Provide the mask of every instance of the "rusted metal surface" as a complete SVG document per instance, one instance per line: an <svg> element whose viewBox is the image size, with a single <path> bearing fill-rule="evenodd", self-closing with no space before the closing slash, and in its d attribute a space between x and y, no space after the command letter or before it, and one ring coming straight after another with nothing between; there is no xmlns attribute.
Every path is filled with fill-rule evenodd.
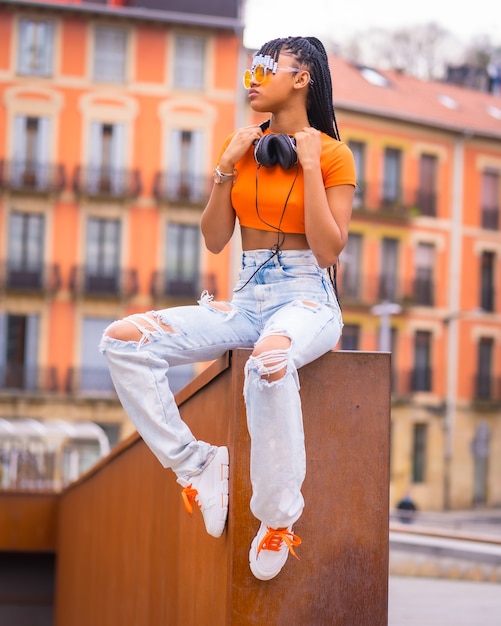
<svg viewBox="0 0 501 626"><path fill-rule="evenodd" d="M19 552L51 552L55 550L56 544L56 530L58 495L54 493L39 493L13 492L0 492L0 551Z"/></svg>
<svg viewBox="0 0 501 626"><path fill-rule="evenodd" d="M279 577L267 582L255 580L248 567L248 549L260 523L250 514L249 443L242 393L243 367L250 351L236 350L230 361L216 363L211 373L205 373L203 387L196 382L179 397L182 415L199 438L230 447L230 506L227 531L219 540L207 535L199 512L190 518L182 507L179 486L170 470L164 470L139 438L132 439L105 463L62 494L59 508L58 563L56 590L56 626L122 626L144 624L150 626L210 624L240 626L269 624L284 625L386 626L387 622L390 368L389 354L332 352L299 371L307 448L307 475L304 487L306 509L294 529L304 542L297 550L300 562L290 557Z"/></svg>

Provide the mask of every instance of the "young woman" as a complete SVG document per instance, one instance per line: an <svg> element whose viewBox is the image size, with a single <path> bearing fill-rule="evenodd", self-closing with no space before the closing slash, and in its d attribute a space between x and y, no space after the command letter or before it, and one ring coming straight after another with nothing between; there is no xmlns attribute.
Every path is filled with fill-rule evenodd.
<svg viewBox="0 0 501 626"><path fill-rule="evenodd" d="M228 450L196 439L180 416L168 383L168 366L215 359L228 350L243 347L254 349L246 365L244 391L251 448L252 512L261 524L250 546L250 569L257 578L267 581L277 575L300 540L292 529L305 507L301 489L305 474L305 449L297 370L335 347L342 331L342 318L335 288L335 266L347 240L355 182L354 158L346 145L340 141L332 100L332 86L326 51L317 38L290 37L267 42L254 57L251 69L245 72L244 82L253 111L270 113L269 124L248 126L235 131L224 143L214 175L213 190L200 222L207 249L218 254L230 240L238 217L243 251L241 269L231 302L217 302L205 291L198 304L132 315L107 327L101 345L123 406L162 465L174 470L188 509L195 503L201 510L208 533L217 537L223 533L228 509Z"/></svg>

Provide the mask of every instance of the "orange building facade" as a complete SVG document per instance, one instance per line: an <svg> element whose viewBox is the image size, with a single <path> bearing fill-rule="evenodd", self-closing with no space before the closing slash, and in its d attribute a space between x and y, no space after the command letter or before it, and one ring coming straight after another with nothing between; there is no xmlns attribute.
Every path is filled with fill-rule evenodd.
<svg viewBox="0 0 501 626"><path fill-rule="evenodd" d="M335 57L332 61L335 101L342 139L350 145L357 161L358 182L348 245L340 258L340 287L345 326L339 349L392 350L392 388L391 505L409 493L419 508L427 510L501 505L501 220L501 97L441 83L423 82L397 72L378 72Z"/></svg>
<svg viewBox="0 0 501 626"><path fill-rule="evenodd" d="M133 430L119 405L98 344L104 328L113 320L134 312L195 302L204 288L219 296L228 292L231 248L216 257L203 250L198 221L211 189L213 168L221 143L238 122L238 93L235 80L243 46L240 1L207 2L197 12L180 2L142 2L107 2L6 2L0 9L0 412L3 462L2 482L7 488L34 484L25 477L49 471L52 451L40 448L35 420L65 427L63 422L93 421L103 428L112 444ZM25 456L31 457L31 470L20 465L16 428L21 424L32 436ZM94 452L79 441L67 454L83 467ZM197 371L192 368L178 368L173 372L174 388L181 388Z"/></svg>

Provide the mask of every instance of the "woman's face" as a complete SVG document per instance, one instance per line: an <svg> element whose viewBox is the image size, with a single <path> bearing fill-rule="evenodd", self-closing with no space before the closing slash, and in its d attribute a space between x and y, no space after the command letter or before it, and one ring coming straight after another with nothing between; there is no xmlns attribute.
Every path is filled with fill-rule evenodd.
<svg viewBox="0 0 501 626"><path fill-rule="evenodd" d="M248 96L252 109L259 112L272 112L276 109L287 103L294 88L294 83L299 72L301 71L295 57L289 54L281 53L278 58L277 65L274 72L270 69L260 64L260 58L256 57L254 61L252 71L247 73L246 79L246 87L248 83Z"/></svg>

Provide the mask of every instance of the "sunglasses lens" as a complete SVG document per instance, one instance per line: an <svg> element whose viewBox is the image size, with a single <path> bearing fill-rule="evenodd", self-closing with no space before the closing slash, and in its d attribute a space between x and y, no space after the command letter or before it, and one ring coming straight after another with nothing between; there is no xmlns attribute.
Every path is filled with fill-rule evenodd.
<svg viewBox="0 0 501 626"><path fill-rule="evenodd" d="M245 88L249 89L251 82L252 78L252 74L251 70L246 70L243 77L243 81Z"/></svg>
<svg viewBox="0 0 501 626"><path fill-rule="evenodd" d="M265 78L266 74L266 70L263 65L259 64L254 69L254 75L255 81L259 84L263 82Z"/></svg>

